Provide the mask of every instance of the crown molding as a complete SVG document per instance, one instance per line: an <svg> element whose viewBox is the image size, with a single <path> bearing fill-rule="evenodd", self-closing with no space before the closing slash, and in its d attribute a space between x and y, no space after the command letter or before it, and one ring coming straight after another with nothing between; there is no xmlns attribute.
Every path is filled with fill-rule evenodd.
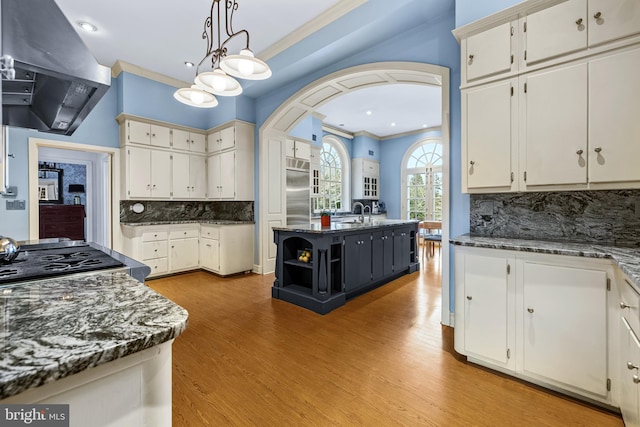
<svg viewBox="0 0 640 427"><path fill-rule="evenodd" d="M342 0L336 4L308 22L281 39L266 49L256 55L261 59L265 61L274 57L280 53L291 47L305 38L357 8L369 0Z"/></svg>
<svg viewBox="0 0 640 427"><path fill-rule="evenodd" d="M442 131L442 127L440 126L435 126L433 127L423 128L412 131L410 131L393 135L386 136L382 138L379 139L382 141L387 140L394 139L407 136L414 135L422 134L427 132Z"/></svg>
<svg viewBox="0 0 640 427"><path fill-rule="evenodd" d="M322 125L322 130L329 133L345 138L349 139L353 139L354 135L352 134L336 128L325 124Z"/></svg>
<svg viewBox="0 0 640 427"><path fill-rule="evenodd" d="M364 130L356 132L354 134L355 137L359 136L363 136L378 140L379 140L383 139L378 135L369 132L367 131Z"/></svg>
<svg viewBox="0 0 640 427"><path fill-rule="evenodd" d="M314 117L322 121L324 121L325 120L327 116L321 113L314 111L310 114Z"/></svg>
<svg viewBox="0 0 640 427"><path fill-rule="evenodd" d="M123 72L125 72L143 77L178 88L188 87L192 84L187 82L164 75L121 60L116 60L116 61L111 68L111 72L112 78L116 78Z"/></svg>

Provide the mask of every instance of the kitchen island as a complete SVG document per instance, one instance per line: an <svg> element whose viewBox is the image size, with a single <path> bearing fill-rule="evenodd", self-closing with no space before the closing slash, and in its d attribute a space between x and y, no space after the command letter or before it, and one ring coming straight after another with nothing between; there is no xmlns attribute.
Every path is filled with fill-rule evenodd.
<svg viewBox="0 0 640 427"><path fill-rule="evenodd" d="M0 400L2 404L21 403L70 404L70 425L114 426L171 425L171 342L186 329L188 313L184 309L158 294L123 271L119 270L88 273L8 285L0 288L0 337Z"/></svg>
<svg viewBox="0 0 640 427"><path fill-rule="evenodd" d="M277 246L275 281L272 290L272 297L292 303L323 315L346 303L347 299L368 291L419 269L417 250L418 221L383 220L378 221L363 221L335 222L326 228L316 224L295 225L283 227L274 227L274 241Z"/></svg>

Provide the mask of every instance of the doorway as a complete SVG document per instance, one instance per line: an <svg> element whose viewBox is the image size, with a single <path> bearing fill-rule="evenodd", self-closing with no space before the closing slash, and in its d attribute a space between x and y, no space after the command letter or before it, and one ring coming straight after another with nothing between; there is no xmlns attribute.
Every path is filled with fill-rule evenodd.
<svg viewBox="0 0 640 427"><path fill-rule="evenodd" d="M325 103L348 92L370 86L403 83L430 85L440 87L442 96L442 128L441 133L443 168L443 193L448 196L449 192L449 134L449 68L428 64L409 62L384 62L358 66L339 71L311 83L293 95L275 110L263 124L259 130L259 196L256 203L258 214L258 264L255 269L263 274L274 271L275 265L276 247L273 241L272 227L286 225L285 168L285 140L289 132L301 121ZM442 274L441 278L442 298L442 323L447 326L452 324L451 314L449 310L450 293L449 278L449 197L444 197L442 203Z"/></svg>
<svg viewBox="0 0 640 427"><path fill-rule="evenodd" d="M78 165L77 170L84 170L84 184L72 184L83 185L85 193L81 196L76 194L85 206L86 220L85 236L87 242L93 242L106 247L118 250L120 246L119 219L119 172L119 149L41 139L29 138L29 145L29 229L29 237L34 240L39 238L38 164L43 163L54 163L58 165ZM76 181L81 182L83 178L77 177ZM63 186L62 191L69 190Z"/></svg>

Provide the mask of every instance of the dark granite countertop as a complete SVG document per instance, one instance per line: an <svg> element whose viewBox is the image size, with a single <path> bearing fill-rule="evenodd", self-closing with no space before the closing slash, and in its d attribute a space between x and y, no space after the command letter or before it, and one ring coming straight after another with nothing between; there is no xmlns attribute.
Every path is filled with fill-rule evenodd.
<svg viewBox="0 0 640 427"><path fill-rule="evenodd" d="M395 226L409 224L416 224L419 222L415 220L373 220L360 223L347 221L337 222L332 221L330 226L323 227L319 224L302 224L279 227L273 227L273 230L284 231L289 231L305 233L314 233L318 234L329 233L337 233L347 231L356 231L366 229L371 229Z"/></svg>
<svg viewBox="0 0 640 427"><path fill-rule="evenodd" d="M71 275L59 278L14 284L0 288L0 308L3 312L0 318L0 400L24 391L86 370L166 342L180 335L186 328L188 315L187 311L121 271Z"/></svg>
<svg viewBox="0 0 640 427"><path fill-rule="evenodd" d="M605 245L594 243L563 242L543 240L532 240L512 238L498 238L479 236L473 236L466 234L450 239L450 242L455 245L528 252L595 258L611 259L633 282L640 291L640 248L635 248Z"/></svg>
<svg viewBox="0 0 640 427"><path fill-rule="evenodd" d="M165 225L195 224L229 225L248 224L255 224L251 221L242 221L220 220L184 220L182 221L165 221L143 222L121 222L121 225L128 226L142 226Z"/></svg>

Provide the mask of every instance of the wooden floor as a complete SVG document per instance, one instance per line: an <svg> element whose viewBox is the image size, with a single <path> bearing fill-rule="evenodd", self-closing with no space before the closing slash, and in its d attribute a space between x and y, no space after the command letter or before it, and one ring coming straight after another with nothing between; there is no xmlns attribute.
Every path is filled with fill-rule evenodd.
<svg viewBox="0 0 640 427"><path fill-rule="evenodd" d="M467 363L453 351L453 329L440 325L440 284L439 259L437 255L422 271L404 277L350 301L346 305L323 316L282 301L271 299L272 275L248 275L224 279L202 272L149 281L149 286L186 308L190 314L188 328L173 344L173 426L257 425L262 426L565 426L623 426L619 416L549 392L539 388Z"/></svg>

